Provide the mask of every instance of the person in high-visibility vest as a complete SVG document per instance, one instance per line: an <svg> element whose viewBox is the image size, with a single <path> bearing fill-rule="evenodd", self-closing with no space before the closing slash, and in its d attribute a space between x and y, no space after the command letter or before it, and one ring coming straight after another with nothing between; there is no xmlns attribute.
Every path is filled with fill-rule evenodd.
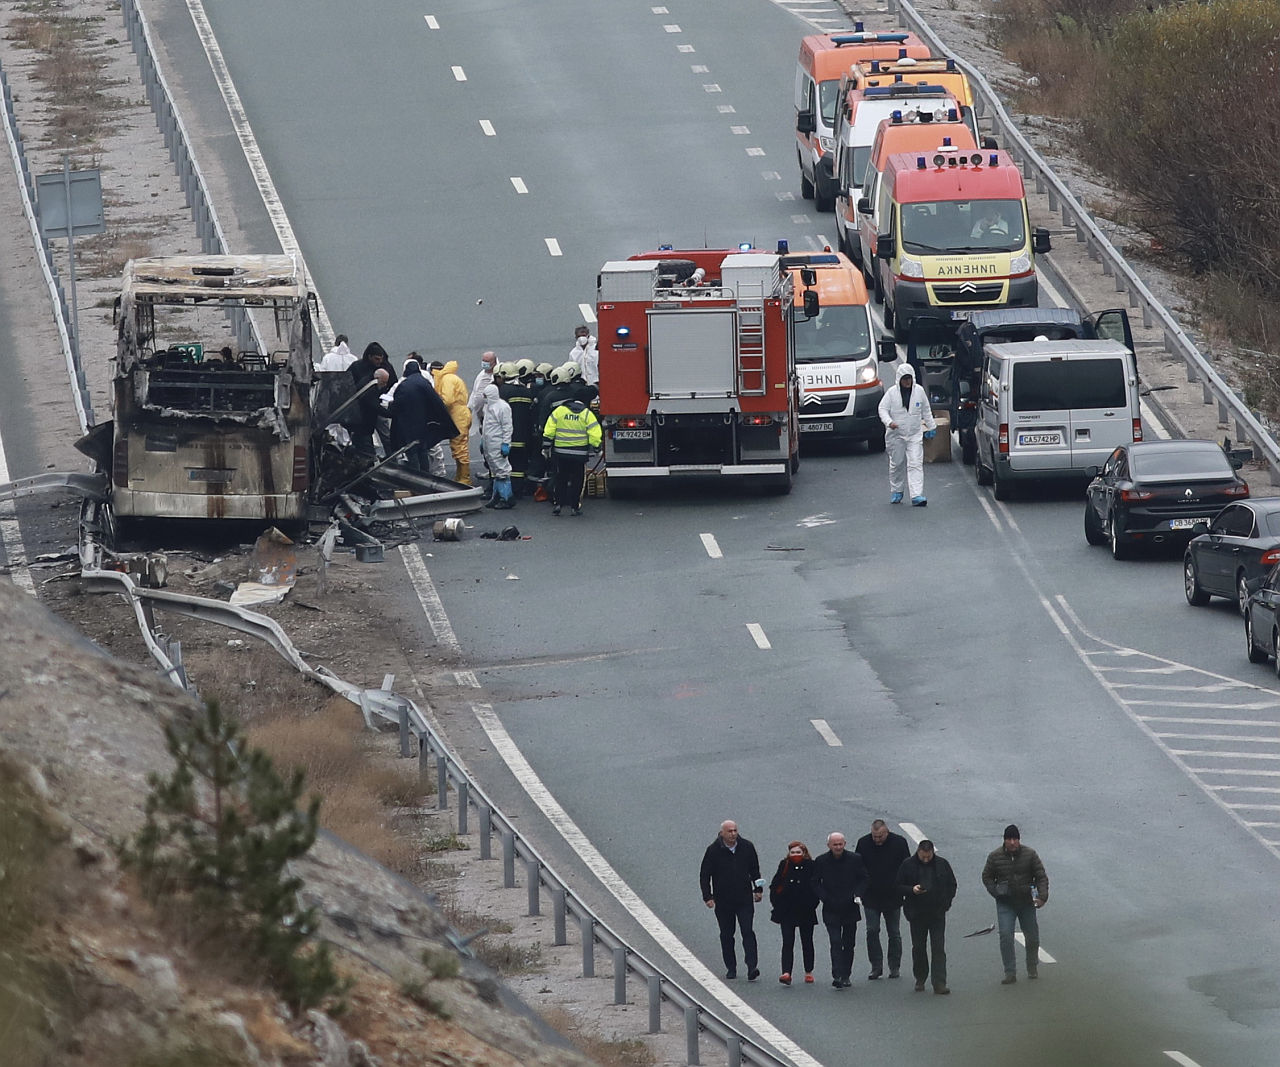
<svg viewBox="0 0 1280 1067"><path fill-rule="evenodd" d="M586 462L591 452L600 448L602 443L602 429L596 415L580 400L575 399L562 402L553 409L543 428L544 455L550 455L553 471L553 514L560 515L563 504L571 504L573 515L582 515L581 503Z"/></svg>

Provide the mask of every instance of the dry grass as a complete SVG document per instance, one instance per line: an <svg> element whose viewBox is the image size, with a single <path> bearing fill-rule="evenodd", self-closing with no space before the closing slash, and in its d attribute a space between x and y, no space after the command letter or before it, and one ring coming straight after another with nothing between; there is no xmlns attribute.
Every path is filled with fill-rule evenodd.
<svg viewBox="0 0 1280 1067"><path fill-rule="evenodd" d="M60 15L49 4L34 4L10 23L9 34L16 43L37 53L32 73L48 92L52 118L52 143L56 148L87 147L109 130L108 114L116 105L106 94L107 82L103 74L104 61L86 46L90 21Z"/></svg>
<svg viewBox="0 0 1280 1067"><path fill-rule="evenodd" d="M79 239L77 243L77 256L97 277L115 277L122 274L125 265L130 259L144 258L153 255L153 234L137 230L112 228L108 223L108 229L103 233Z"/></svg>
<svg viewBox="0 0 1280 1067"><path fill-rule="evenodd" d="M487 936L481 936L472 943L476 958L503 976L540 971L545 969L541 944L536 942L520 943L509 940L492 940Z"/></svg>
<svg viewBox="0 0 1280 1067"><path fill-rule="evenodd" d="M653 1067L656 1061L653 1053L641 1039L611 1040L590 1031L580 1021L561 1008L552 1008L542 1013L546 1022L572 1042L574 1046L601 1067Z"/></svg>
<svg viewBox="0 0 1280 1067"><path fill-rule="evenodd" d="M203 698L215 700L245 724L278 716L284 708L302 717L317 712L332 699L332 691L300 674L268 646L248 638L241 648L233 649L226 644L232 631L210 624L202 625L191 632L207 646L197 652L196 641L184 646L189 662L199 666L191 672ZM342 701L342 706L351 711L356 724L360 723L360 716L349 703Z"/></svg>
<svg viewBox="0 0 1280 1067"><path fill-rule="evenodd" d="M319 817L323 827L344 840L352 842L383 865L403 874L417 870L417 848L409 835L397 831L389 807L420 801L423 791L417 787L417 761L400 760L369 743L359 711L343 698L334 697L312 715L286 713L248 725L249 742L266 751L280 767L303 769L310 790L324 798Z"/></svg>

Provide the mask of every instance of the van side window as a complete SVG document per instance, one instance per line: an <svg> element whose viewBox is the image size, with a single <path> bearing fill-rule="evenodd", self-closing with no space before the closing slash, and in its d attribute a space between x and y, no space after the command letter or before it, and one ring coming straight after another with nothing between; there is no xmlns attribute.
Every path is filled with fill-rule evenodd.
<svg viewBox="0 0 1280 1067"><path fill-rule="evenodd" d="M797 111L812 110L813 104L813 82L802 66L797 69L795 88L795 106Z"/></svg>
<svg viewBox="0 0 1280 1067"><path fill-rule="evenodd" d="M985 366L983 377L982 400L993 405L998 404L998 391L1002 365L999 359L988 356L985 359Z"/></svg>

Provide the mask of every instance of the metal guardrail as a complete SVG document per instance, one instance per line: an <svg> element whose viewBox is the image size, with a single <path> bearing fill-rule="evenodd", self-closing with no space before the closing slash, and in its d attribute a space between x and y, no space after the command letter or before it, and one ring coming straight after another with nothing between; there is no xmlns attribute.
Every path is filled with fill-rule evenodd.
<svg viewBox="0 0 1280 1067"><path fill-rule="evenodd" d="M707 1033L725 1047L729 1067L789 1067L790 1062L751 1038L699 1002L653 962L634 949L581 899L546 861L470 775L417 705L390 689L394 677L388 676L381 690L361 690L324 668L308 665L279 624L272 618L222 601L139 586L127 573L103 569L93 561L82 566L82 580L90 593L120 593L130 601L146 645L166 677L180 688L188 688L178 643L166 640L156 624L155 610L166 611L229 627L267 643L296 670L360 707L368 726L380 719L398 726L401 757L418 759L419 781L425 786L432 781L432 762L439 810L449 810L449 786L454 790L457 834L469 835L471 808L477 809L480 859L493 859L493 837L499 837L506 889L517 887L517 861L523 866L530 915L541 915L541 892L546 889L552 900L555 947L567 945L570 918L581 935L583 977L595 977L596 945L604 947L612 957L615 1005L627 1004L627 977L633 974L645 982L648 1007L648 1033L661 1033L663 1002L680 1010L685 1028L687 1064L700 1064L700 1034Z"/></svg>
<svg viewBox="0 0 1280 1067"><path fill-rule="evenodd" d="M54 310L55 322L70 382L73 387L72 394L81 433L86 433L94 423L90 393L84 373L77 340L68 328L70 316L67 301L54 260L52 245L44 236L39 224L38 205L35 189L13 106L12 93L4 72L0 68L0 93L3 97L3 120L5 137L16 173L20 176L19 188L34 245L40 252L41 268Z"/></svg>
<svg viewBox="0 0 1280 1067"><path fill-rule="evenodd" d="M1001 135L1001 144L1035 182L1037 192L1048 195L1050 211L1060 211L1064 226L1074 229L1076 241L1086 244L1090 257L1099 262L1104 275L1113 277L1117 293L1127 293L1130 306L1141 310L1145 328L1158 324L1166 351L1184 361L1188 383L1201 382L1205 404L1218 403L1218 422L1234 422L1236 441L1248 440L1268 465L1272 483L1280 485L1280 447L1268 429L1212 365L1211 357L1201 352L1174 317L1152 293L1073 194L1023 136L985 76L964 59L950 51L908 0L888 0L888 7L900 25L916 31L937 55L953 58L968 76L975 92L975 110L980 117L989 118Z"/></svg>

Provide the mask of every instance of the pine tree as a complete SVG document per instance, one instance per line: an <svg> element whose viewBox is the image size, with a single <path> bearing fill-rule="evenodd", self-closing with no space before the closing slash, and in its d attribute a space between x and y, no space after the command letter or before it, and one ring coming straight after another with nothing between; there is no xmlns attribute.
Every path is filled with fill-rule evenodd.
<svg viewBox="0 0 1280 1067"><path fill-rule="evenodd" d="M168 778L150 775L145 824L131 842L120 847L121 859L138 871L144 891L153 902L165 897L187 900L197 914L216 924L230 923L245 929L253 956L265 966L267 977L297 1010L340 997L348 986L335 973L327 944L311 946L318 924L315 908L302 908L297 897L303 882L289 872L288 864L309 851L316 838L320 798L313 795L302 808L305 779L300 769L284 780L264 752L248 747L240 729L213 701L206 703L204 715L189 724L165 726L165 737L176 767Z"/></svg>

